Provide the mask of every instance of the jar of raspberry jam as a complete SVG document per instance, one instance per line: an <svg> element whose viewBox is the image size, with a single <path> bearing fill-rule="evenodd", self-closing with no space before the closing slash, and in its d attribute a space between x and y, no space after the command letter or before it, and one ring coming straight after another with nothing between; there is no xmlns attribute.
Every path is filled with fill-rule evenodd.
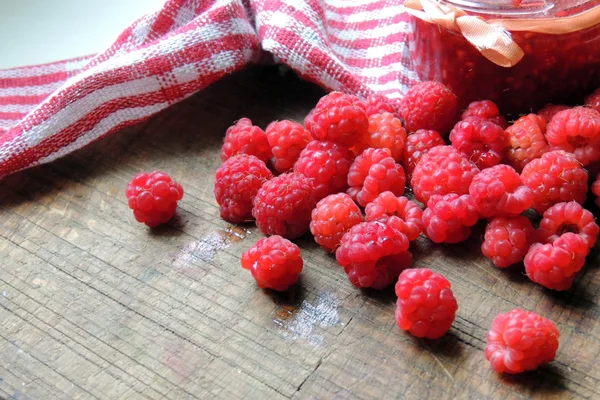
<svg viewBox="0 0 600 400"><path fill-rule="evenodd" d="M410 15L410 54L420 79L440 81L452 89L459 98L463 107L472 101L486 99L496 102L503 113L518 114L534 111L549 103L564 104L580 102L584 96L600 86L600 0L478 0L415 0L404 3ZM510 59L498 61L485 52L491 48L496 48ZM483 29L473 27L473 23L485 25Z"/></svg>

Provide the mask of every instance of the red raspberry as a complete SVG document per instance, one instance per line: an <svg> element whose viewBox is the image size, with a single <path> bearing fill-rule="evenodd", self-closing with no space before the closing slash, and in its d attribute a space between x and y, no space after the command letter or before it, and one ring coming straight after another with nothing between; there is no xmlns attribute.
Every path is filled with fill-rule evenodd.
<svg viewBox="0 0 600 400"><path fill-rule="evenodd" d="M452 291L450 282L442 275L425 268L407 269L401 273L395 287L395 291L398 298L395 313L397 323L400 329L409 331L413 335L421 338L436 339L442 336L450 329L455 317L458 305Z"/></svg>
<svg viewBox="0 0 600 400"><path fill-rule="evenodd" d="M317 203L316 207L312 212L310 226L310 230L314 237L316 242L326 250L333 251L340 245L342 236L351 228L364 220L361 211L351 198L350 196L344 193L339 193L330 195L324 198Z"/></svg>
<svg viewBox="0 0 600 400"><path fill-rule="evenodd" d="M416 198L423 203L426 203L432 195L443 195L451 193L455 193L460 195L468 193L471 182L474 177L480 170L463 155L451 146L437 146L429 150L416 165L411 180L411 184Z"/></svg>
<svg viewBox="0 0 600 400"><path fill-rule="evenodd" d="M374 114L382 113L386 112L394 114L396 116L397 113L395 108L388 99L384 96L376 94L372 94L374 95L369 96L365 102L365 110L368 117Z"/></svg>
<svg viewBox="0 0 600 400"><path fill-rule="evenodd" d="M598 88L591 94L587 97L586 96L585 103L584 101L585 106L593 109L600 113L600 88Z"/></svg>
<svg viewBox="0 0 600 400"><path fill-rule="evenodd" d="M488 120L475 117L470 117L457 123L452 130L449 137L453 147L465 154L470 161L473 162L481 169L487 168L498 164L503 161L508 145L508 137L505 131L498 125Z"/></svg>
<svg viewBox="0 0 600 400"><path fill-rule="evenodd" d="M461 119L465 120L470 117L477 117L494 123L498 125L503 129L505 129L508 127L508 123L504 117L500 115L499 109L495 103L489 100L484 100L480 101L475 101L469 104L467 109L462 113Z"/></svg>
<svg viewBox="0 0 600 400"><path fill-rule="evenodd" d="M550 121L554 115L561 111L563 111L568 109L571 108L565 105L557 105L549 104L544 107L545 108L540 109L537 113L538 116L543 118L547 124Z"/></svg>
<svg viewBox="0 0 600 400"><path fill-rule="evenodd" d="M265 182L273 177L271 171L266 167L265 163L253 155L240 154L230 158L226 161L217 169L214 190L216 200L220 207L220 214L223 219L233 223L241 223L253 220L251 212L252 208L252 202L258 191Z"/></svg>
<svg viewBox="0 0 600 400"><path fill-rule="evenodd" d="M250 270L259 287L264 289L268 288L277 291L285 291L292 285L297 282L300 274L303 268L303 260L301 256L299 247L288 240L278 235L274 235L260 240L253 245L250 249L243 254L241 261L242 267L245 269Z"/></svg>
<svg viewBox="0 0 600 400"><path fill-rule="evenodd" d="M266 133L274 158L273 165L276 171L283 173L288 172L292 169L298 158L300 153L312 139L311 135L301 124L286 120L272 122L266 129Z"/></svg>
<svg viewBox="0 0 600 400"><path fill-rule="evenodd" d="M600 229L596 223L594 215L589 211L585 209L577 202L562 202L554 205L546 210L543 215L543 219L541 220L538 232L540 242L545 243L552 243L565 232L572 232L576 233L584 239L590 249L594 247L598 237Z"/></svg>
<svg viewBox="0 0 600 400"><path fill-rule="evenodd" d="M561 291L569 289L572 285L575 274L581 270L585 263L585 259L590 250L584 237L568 231L549 244L542 244L538 243L531 246L524 260L526 273L531 280L547 288Z"/></svg>
<svg viewBox="0 0 600 400"><path fill-rule="evenodd" d="M483 170L473 178L469 191L474 205L482 216L487 218L495 216L515 216L520 214L532 205L534 197L532 192L528 187L524 185L518 173L511 167L507 165L498 165Z"/></svg>
<svg viewBox="0 0 600 400"><path fill-rule="evenodd" d="M481 248L484 256L491 260L498 268L505 268L522 261L530 247L537 239L536 232L530 220L524 216L508 217L494 217L486 227L484 241Z"/></svg>
<svg viewBox="0 0 600 400"><path fill-rule="evenodd" d="M433 147L446 145L444 141L438 132L433 130L419 130L408 136L406 142L403 153L402 164L408 176L412 175L412 174L416 165L423 155L427 153Z"/></svg>
<svg viewBox="0 0 600 400"><path fill-rule="evenodd" d="M246 118L242 118L235 124L227 129L221 153L221 160L225 161L229 158L240 153L254 155L266 163L272 158L272 152L265 132L260 128L253 125L250 119Z"/></svg>
<svg viewBox="0 0 600 400"><path fill-rule="evenodd" d="M595 202L600 208L600 173L598 173L595 180L592 185L591 188L592 193L596 196Z"/></svg>
<svg viewBox="0 0 600 400"><path fill-rule="evenodd" d="M182 186L178 183L172 180L170 176L163 172L159 171L154 171L150 173L137 173L127 186L126 195L129 206L133 211L136 220L152 228L167 222L174 216L178 201L182 199L184 192Z"/></svg>
<svg viewBox="0 0 600 400"><path fill-rule="evenodd" d="M394 160L398 161L401 159L407 135L401 121L391 113L385 113L372 114L369 118L369 123L368 134L363 141L356 146L356 153L359 154L367 148L385 148L389 149Z"/></svg>
<svg viewBox="0 0 600 400"><path fill-rule="evenodd" d="M515 374L536 369L543 364L554 360L559 344L559 338L560 334L555 324L550 320L546 319L535 313L517 309L497 315L487 336L487 344L485 348L485 356L490 362L493 369L500 373Z"/></svg>
<svg viewBox="0 0 600 400"><path fill-rule="evenodd" d="M317 140L338 142L350 146L352 146L362 140L367 133L368 127L368 117L365 111L365 105L355 96L338 92L333 92L321 98L316 106L308 115L305 119L305 125L312 135Z"/></svg>
<svg viewBox="0 0 600 400"><path fill-rule="evenodd" d="M541 158L532 161L524 167L521 177L522 181L531 189L534 195L534 200L532 207L538 212L543 212L554 204L561 202L576 201L582 204L586 199L588 175L585 169L582 168L579 163L572 154L561 151L553 151L544 154Z"/></svg>
<svg viewBox="0 0 600 400"><path fill-rule="evenodd" d="M315 189L316 200L319 200L325 196L347 190L347 177L355 155L343 144L331 142L323 142L314 140L308 143L305 149L301 152L297 162L294 166L294 172L301 174L310 179Z"/></svg>
<svg viewBox="0 0 600 400"><path fill-rule="evenodd" d="M408 132L414 132L420 129L432 129L444 134L450 130L456 121L457 113L457 104L458 100L455 94L441 83L432 81L417 84L411 87L401 101L399 111L405 121L405 125Z"/></svg>
<svg viewBox="0 0 600 400"><path fill-rule="evenodd" d="M590 108L580 107L571 108L557 113L547 125L546 136L548 143L555 149L561 149L573 153L578 160L585 166L593 162L600 160L600 113Z"/></svg>
<svg viewBox="0 0 600 400"><path fill-rule="evenodd" d="M427 207L423 212L424 233L435 243L457 243L466 240L471 234L471 226L475 225L479 218L479 214L474 206L473 206L469 195L448 194L444 195L433 195L427 203Z"/></svg>
<svg viewBox="0 0 600 400"><path fill-rule="evenodd" d="M358 156L352 165L348 174L348 184L350 188L348 192L361 206L365 206L376 198L381 193L385 191L391 191L396 195L400 195L404 193L406 180L404 172L401 166L395 162L389 149L378 149L370 148L365 150L362 154Z"/></svg>
<svg viewBox="0 0 600 400"><path fill-rule="evenodd" d="M406 235L409 241L413 241L417 239L423 230L422 215L422 210L416 203L403 196L398 197L390 191L386 191L381 193L377 198L367 205L365 209L367 221L386 220L388 224Z"/></svg>
<svg viewBox="0 0 600 400"><path fill-rule="evenodd" d="M261 232L266 235L279 235L291 239L301 236L309 230L310 216L316 202L314 188L310 180L303 175L295 173L290 173L275 177L263 184L254 199L252 213Z"/></svg>
<svg viewBox="0 0 600 400"><path fill-rule="evenodd" d="M520 118L505 130L508 136L509 145L508 158L509 162L517 171L521 171L529 162L540 157L550 149L544 136L546 129L546 120L539 116L534 114L530 114Z"/></svg>
<svg viewBox="0 0 600 400"><path fill-rule="evenodd" d="M352 227L342 238L341 243L336 252L337 261L343 266L352 284L359 288L371 287L375 289L382 289L395 281L402 270L408 268L412 263L412 255L408 252L409 242L406 236L380 220L370 222L363 222Z"/></svg>

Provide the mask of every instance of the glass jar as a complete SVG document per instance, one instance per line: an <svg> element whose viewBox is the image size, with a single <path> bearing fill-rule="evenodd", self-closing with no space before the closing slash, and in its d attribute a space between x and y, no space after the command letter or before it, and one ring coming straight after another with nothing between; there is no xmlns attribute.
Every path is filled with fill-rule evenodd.
<svg viewBox="0 0 600 400"><path fill-rule="evenodd" d="M503 113L520 114L534 111L549 103L566 104L581 102L584 96L600 86L600 0L587 1L577 0L482 0L478 1L460 0L438 0L434 7L447 6L459 12L443 18L454 18L458 15L474 16L504 31L508 38L522 50L521 56L512 67L502 66L490 60L457 29L410 14L410 54L420 79L441 81L455 92L464 107L471 101L489 99L497 103ZM545 33L550 30L565 31L565 25L570 32ZM523 22L517 30L512 30L519 22ZM582 29L574 28L579 25Z"/></svg>

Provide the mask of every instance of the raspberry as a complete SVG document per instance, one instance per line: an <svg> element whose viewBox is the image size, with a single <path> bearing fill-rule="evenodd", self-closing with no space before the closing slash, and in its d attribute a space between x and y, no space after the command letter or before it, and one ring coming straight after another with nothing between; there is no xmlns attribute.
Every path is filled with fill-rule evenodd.
<svg viewBox="0 0 600 400"><path fill-rule="evenodd" d="M253 220L251 212L252 208L252 202L258 191L265 182L273 177L271 171L266 167L265 163L253 155L240 154L230 158L226 161L217 169L214 188L215 198L220 207L220 214L223 219L233 223L241 223Z"/></svg>
<svg viewBox="0 0 600 400"><path fill-rule="evenodd" d="M461 119L464 120L468 119L470 117L477 117L494 123L498 125L504 130L509 125L504 117L500 115L499 109L495 103L489 100L483 100L481 101L475 101L469 104L467 109L462 113Z"/></svg>
<svg viewBox="0 0 600 400"><path fill-rule="evenodd" d="M600 173L598 173L595 180L592 185L591 188L592 193L596 196L595 202L600 208Z"/></svg>
<svg viewBox="0 0 600 400"><path fill-rule="evenodd" d="M542 244L538 243L531 246L525 257L524 261L526 273L531 280L547 288L561 291L569 289L572 285L575 274L581 270L585 263L585 259L590 250L584 237L568 231L549 244Z"/></svg>
<svg viewBox="0 0 600 400"><path fill-rule="evenodd" d="M253 125L250 119L246 118L242 118L235 124L227 129L221 153L221 160L225 161L229 158L240 153L253 155L266 163L272 158L272 152L265 132L260 128Z"/></svg>
<svg viewBox="0 0 600 400"><path fill-rule="evenodd" d="M412 263L412 255L408 252L409 242L406 235L394 229L381 221L373 221L371 222L363 222L352 227L342 238L341 243L336 252L336 259L342 265L352 284L359 288L371 287L375 289L382 289L395 281L402 270L408 268Z"/></svg>
<svg viewBox="0 0 600 400"><path fill-rule="evenodd" d="M546 129L546 120L539 116L534 114L530 114L520 118L505 130L508 136L509 145L508 158L509 162L517 171L521 171L529 162L540 157L550 149L544 136Z"/></svg>
<svg viewBox="0 0 600 400"><path fill-rule="evenodd" d="M419 130L407 137L403 153L402 164L406 173L410 176L413 172L416 165L423 155L427 153L429 149L438 146L442 146L446 144L438 132L433 130Z"/></svg>
<svg viewBox="0 0 600 400"><path fill-rule="evenodd" d="M241 264L244 269L250 270L259 287L264 289L268 288L277 291L285 291L292 285L297 282L300 274L303 268L303 260L301 256L299 247L288 240L278 235L274 235L260 240L253 245L250 249L243 254Z"/></svg>
<svg viewBox="0 0 600 400"><path fill-rule="evenodd" d="M532 207L538 212L543 212L554 204L561 202L576 201L581 204L585 201L588 188L587 182L588 175L585 169L581 168L580 164L573 155L562 151L552 151L544 154L541 158L532 161L524 167L521 177L522 181L531 189L534 195L534 200Z"/></svg>
<svg viewBox="0 0 600 400"><path fill-rule="evenodd" d="M324 198L317 203L316 207L312 212L310 226L310 230L314 237L316 242L326 250L333 251L338 247L344 234L352 227L363 221L362 212L350 196L344 193L340 193L330 195Z"/></svg>
<svg viewBox="0 0 600 400"><path fill-rule="evenodd" d="M273 166L277 172L284 173L291 170L298 158L300 153L312 139L311 135L301 124L286 120L272 122L266 129L266 133L274 158Z"/></svg>
<svg viewBox="0 0 600 400"><path fill-rule="evenodd" d="M425 268L407 269L401 273L395 287L395 292L398 297L395 314L396 320L400 329L406 330L418 338L436 339L444 335L450 328L455 318L458 305L452 291L450 282L442 275Z"/></svg>
<svg viewBox="0 0 600 400"><path fill-rule="evenodd" d="M374 114L383 113L385 112L395 114L393 115L397 117L395 108L389 101L386 97L378 94L374 94L369 96L365 102L365 110L368 117Z"/></svg>
<svg viewBox="0 0 600 400"><path fill-rule="evenodd" d="M557 113L547 125L546 136L548 143L555 149L561 149L573 153L578 160L585 166L593 162L600 160L600 113L590 108L580 107L571 108Z"/></svg>
<svg viewBox="0 0 600 400"><path fill-rule="evenodd" d="M532 192L528 187L524 185L518 173L511 167L507 165L498 165L483 170L473 178L469 191L474 205L482 216L487 218L495 216L516 216L526 210L532 205L534 197Z"/></svg>
<svg viewBox="0 0 600 400"><path fill-rule="evenodd" d="M365 206L376 198L381 193L385 191L390 191L396 195L400 195L404 193L406 180L404 172L401 166L395 162L389 149L378 149L370 148L365 150L362 154L358 156L350 168L348 175L348 192L361 206Z"/></svg>
<svg viewBox="0 0 600 400"><path fill-rule="evenodd" d="M391 113L384 113L372 114L369 118L369 123L368 134L362 142L357 145L356 150L358 155L367 148L386 148L391 151L391 155L397 162L401 159L407 135L401 121Z"/></svg>
<svg viewBox="0 0 600 400"><path fill-rule="evenodd" d="M565 105L558 105L548 104L537 112L537 115L545 120L545 123L549 122L555 114L559 113L558 112L566 110L571 108Z"/></svg>
<svg viewBox="0 0 600 400"><path fill-rule="evenodd" d="M457 243L466 240L471 234L471 226L475 225L479 218L479 214L474 206L473 206L469 195L447 194L445 195L433 195L427 203L427 207L423 213L424 232L434 243Z"/></svg>
<svg viewBox="0 0 600 400"><path fill-rule="evenodd" d="M316 204L314 188L310 180L303 175L295 173L290 173L275 177L263 184L253 201L252 215L256 220L256 224L264 235L279 235L291 239L301 236L309 230L310 217L312 210Z"/></svg>
<svg viewBox="0 0 600 400"><path fill-rule="evenodd" d="M321 98L316 106L308 115L305 119L305 125L312 135L317 140L338 142L350 146L352 146L362 140L367 133L368 125L368 117L365 111L365 105L355 96L338 92L333 92Z"/></svg>
<svg viewBox="0 0 600 400"><path fill-rule="evenodd" d="M551 321L533 312L525 311L521 309L516 309L497 315L487 336L487 343L485 349L485 356L490 362L493 369L500 373L515 374L536 369L543 364L550 362L554 359L559 345L558 341L560 334L555 324Z"/></svg>
<svg viewBox="0 0 600 400"><path fill-rule="evenodd" d="M150 173L137 173L127 186L126 195L129 207L133 210L135 219L139 222L143 223L152 228L167 222L174 216L178 201L182 199L184 192L182 186L165 173L160 171L154 171Z"/></svg>
<svg viewBox="0 0 600 400"><path fill-rule="evenodd" d="M426 203L432 195L443 195L451 193L455 193L460 195L468 193L471 182L473 178L480 170L457 150L450 146L437 146L429 150L421 159L417 164L413 172L411 183L416 198L423 203Z"/></svg>
<svg viewBox="0 0 600 400"><path fill-rule="evenodd" d="M593 109L597 111L598 112L600 112L600 88L598 88L591 94L587 97L585 99L585 103L584 101L585 106Z"/></svg>
<svg viewBox="0 0 600 400"><path fill-rule="evenodd" d="M589 211L583 208L579 203L573 202L562 202L554 205L546 210L543 215L543 219L541 220L538 232L540 242L547 243L552 243L565 232L572 232L576 233L584 239L590 249L593 248L597 240L600 230L595 221L594 215Z"/></svg>
<svg viewBox="0 0 600 400"><path fill-rule="evenodd" d="M536 232L530 220L524 216L508 217L494 217L487 226L485 232L484 241L481 247L484 256L491 260L498 268L505 268L522 261L530 247L537 239Z"/></svg>
<svg viewBox="0 0 600 400"><path fill-rule="evenodd" d="M508 137L505 131L498 125L491 121L475 117L470 117L457 123L452 130L449 137L453 147L465 154L470 161L475 163L480 169L487 168L498 164L503 161L508 145Z"/></svg>
<svg viewBox="0 0 600 400"><path fill-rule="evenodd" d="M294 172L299 173L309 178L315 189L316 200L319 200L325 196L347 190L347 176L354 159L353 155L345 145L332 142L322 142L314 140L308 143L305 149L301 152L297 162L294 166Z"/></svg>
<svg viewBox="0 0 600 400"><path fill-rule="evenodd" d="M405 125L408 132L414 132L420 129L432 129L444 134L450 130L456 121L458 100L455 94L441 83L432 81L417 84L411 87L401 101L399 111L405 121Z"/></svg>
<svg viewBox="0 0 600 400"><path fill-rule="evenodd" d="M367 221L373 221L382 219L386 220L388 224L406 235L409 241L413 241L417 239L423 230L422 215L422 211L418 205L404 196L397 197L394 193L387 191L381 193L377 198L367 205L365 209Z"/></svg>

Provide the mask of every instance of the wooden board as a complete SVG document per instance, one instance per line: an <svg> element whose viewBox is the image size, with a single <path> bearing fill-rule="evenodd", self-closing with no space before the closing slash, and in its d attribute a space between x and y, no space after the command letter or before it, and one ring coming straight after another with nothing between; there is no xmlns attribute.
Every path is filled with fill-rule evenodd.
<svg viewBox="0 0 600 400"><path fill-rule="evenodd" d="M360 291L352 287L333 257L320 249L309 237L298 240L306 263L300 285L280 296L258 289L249 273L240 267L240 255L262 236L251 226L233 226L220 219L212 191L214 170L220 165L219 151L224 131L233 121L246 115L263 127L273 119L301 119L323 93L320 89L276 68L250 69L234 75L148 121L51 164L11 176L0 184L0 397L20 399L71 399L298 398L380 399L491 398L600 398L600 274L597 252L590 256L588 265L569 292L555 294L529 282L519 267L506 271L495 269L480 255L481 225L468 243L452 246L433 245L423 237L414 246L415 264L443 272L452 283L460 308L451 332L439 341L422 341L400 331L394 323L394 291ZM492 372L483 354L486 334L495 314L518 307L536 311L556 322L562 334L557 360L537 371L513 378ZM164 169L182 183L186 191L176 218L166 226L152 232L134 221L123 194L130 178L140 170Z"/></svg>

